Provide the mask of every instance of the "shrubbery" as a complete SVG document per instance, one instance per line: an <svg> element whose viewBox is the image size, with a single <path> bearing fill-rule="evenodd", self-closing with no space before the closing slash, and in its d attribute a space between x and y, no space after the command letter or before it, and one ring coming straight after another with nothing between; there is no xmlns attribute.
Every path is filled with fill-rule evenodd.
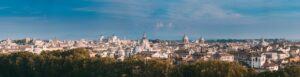
<svg viewBox="0 0 300 77"><path fill-rule="evenodd" d="M238 63L233 62L209 61L200 61L193 63L184 63L180 65L173 65L170 60L145 60L144 58L136 56L125 59L123 62L119 62L114 59L108 58L102 58L96 57L90 58L88 52L84 49L72 49L74 50L62 51L58 51L44 52L39 55L34 54L29 52L22 52L14 53L9 55L1 54L0 57L0 77L299 77L300 71L300 66L292 66L282 70L275 72L266 72L258 74L252 69L248 69L244 67Z"/></svg>

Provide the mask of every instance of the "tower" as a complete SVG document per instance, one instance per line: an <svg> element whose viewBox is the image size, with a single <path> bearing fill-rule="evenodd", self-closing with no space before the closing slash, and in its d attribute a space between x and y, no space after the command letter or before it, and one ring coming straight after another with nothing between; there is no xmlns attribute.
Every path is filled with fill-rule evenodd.
<svg viewBox="0 0 300 77"><path fill-rule="evenodd" d="M187 35L185 34L183 37L183 44L185 45L189 44L189 39Z"/></svg>
<svg viewBox="0 0 300 77"><path fill-rule="evenodd" d="M103 43L104 37L101 33L99 40L99 43Z"/></svg>
<svg viewBox="0 0 300 77"><path fill-rule="evenodd" d="M145 32L144 32L142 40L143 39L147 39L147 36Z"/></svg>
<svg viewBox="0 0 300 77"><path fill-rule="evenodd" d="M190 46L189 43L189 39L187 35L184 35L183 38L183 45L184 49L188 48Z"/></svg>
<svg viewBox="0 0 300 77"><path fill-rule="evenodd" d="M141 45L143 49L149 49L150 48L150 44L148 39L146 33L144 33L142 38L141 41Z"/></svg>
<svg viewBox="0 0 300 77"><path fill-rule="evenodd" d="M114 34L113 34L109 40L109 43L118 43L119 41L118 37Z"/></svg>
<svg viewBox="0 0 300 77"><path fill-rule="evenodd" d="M205 40L202 36L199 40L200 45L201 44L205 43Z"/></svg>

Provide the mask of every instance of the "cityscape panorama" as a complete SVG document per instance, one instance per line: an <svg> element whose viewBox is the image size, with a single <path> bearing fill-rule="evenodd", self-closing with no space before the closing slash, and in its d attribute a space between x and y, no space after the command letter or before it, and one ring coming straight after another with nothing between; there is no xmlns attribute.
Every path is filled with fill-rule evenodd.
<svg viewBox="0 0 300 77"><path fill-rule="evenodd" d="M0 0L0 77L300 77L300 0L227 0L139 0Z"/></svg>

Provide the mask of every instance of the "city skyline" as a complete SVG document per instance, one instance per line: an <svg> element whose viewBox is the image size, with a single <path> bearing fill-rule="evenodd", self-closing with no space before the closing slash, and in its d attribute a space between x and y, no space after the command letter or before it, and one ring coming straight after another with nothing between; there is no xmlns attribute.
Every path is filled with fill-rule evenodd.
<svg viewBox="0 0 300 77"><path fill-rule="evenodd" d="M260 40L264 39L264 40L266 39L271 40L273 41L278 39L279 40L287 40L297 42L295 41L300 41L300 40L294 39L278 38L263 38L265 37L257 38L206 38L203 36L197 37L199 36L190 36L186 34L182 35L181 37L177 37L173 39L164 39L158 38L148 37L149 35L145 32L139 37L134 39L126 38L126 36L119 36L116 34L109 35L105 35L101 34L96 36L92 36L92 38L88 38L72 39L66 39L54 37L52 38L48 38L44 39L46 38L32 37L16 38L10 38L0 39L0 41L3 40L1 41L8 40L21 40L28 39L45 40L66 40L64 41L70 40L68 41L75 40L90 40L99 41L99 39L107 39L105 40L109 39L114 38L116 37L117 39L124 40L140 40L146 38L146 39L154 41L155 40L163 40L176 41L180 41L187 38L190 42L195 42L197 40L208 40L212 41L221 40L237 40L235 41L240 40Z"/></svg>
<svg viewBox="0 0 300 77"><path fill-rule="evenodd" d="M167 0L163 1L159 0L137 0L130 0L126 1L120 0L74 0L70 1L60 0L43 0L39 1L33 0L11 0L7 1L0 1L0 23L1 27L0 32L0 39L4 39L9 38L18 39L27 37L31 37L45 39L50 39L56 37L60 39L79 39L83 38L90 39L97 39L97 36L101 34L108 36L115 34L122 38L125 37L129 39L139 39L142 35L143 32L147 32L150 39L161 39L180 40L183 35L186 34L192 39L196 39L200 37L204 37L210 39L226 39L231 38L236 39L273 38L300 39L299 22L300 18L299 1L295 0L283 1L279 0L273 1L262 0L240 1L228 0L230 1L204 0Z"/></svg>

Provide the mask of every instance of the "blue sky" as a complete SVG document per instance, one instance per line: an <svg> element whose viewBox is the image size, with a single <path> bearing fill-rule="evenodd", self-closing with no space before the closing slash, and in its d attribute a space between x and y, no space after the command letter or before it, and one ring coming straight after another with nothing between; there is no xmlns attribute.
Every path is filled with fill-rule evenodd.
<svg viewBox="0 0 300 77"><path fill-rule="evenodd" d="M183 34L188 34L193 39L197 38L202 36L206 38L262 38L277 38L300 39L300 0L0 0L0 39L12 38L19 39L17 38L33 37L37 38L48 39L56 37L62 39L78 39L83 38L92 39L96 39L99 34L102 34L108 36L115 34L123 38L136 39L142 37L143 32L147 32L149 37L153 39L157 38L164 39L181 39Z"/></svg>

